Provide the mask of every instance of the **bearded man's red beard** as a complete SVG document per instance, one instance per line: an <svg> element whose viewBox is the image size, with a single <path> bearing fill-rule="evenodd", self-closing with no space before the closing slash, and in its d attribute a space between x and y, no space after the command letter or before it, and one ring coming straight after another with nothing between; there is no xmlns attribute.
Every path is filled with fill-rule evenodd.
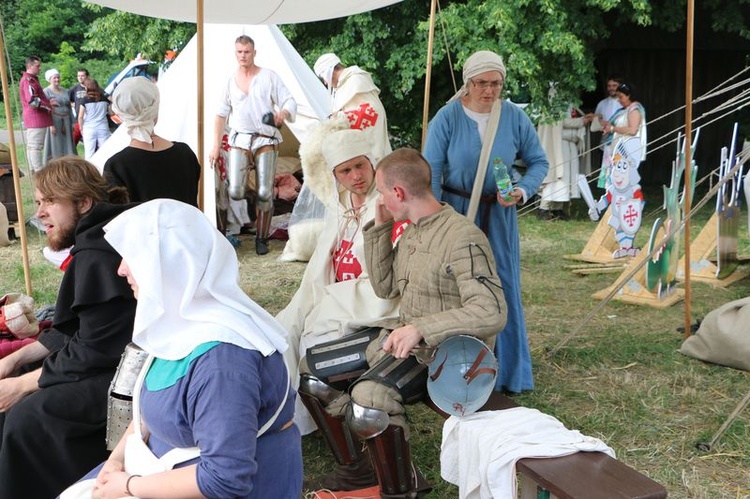
<svg viewBox="0 0 750 499"><path fill-rule="evenodd" d="M60 251L74 245L75 241L75 231L78 224L83 215L76 208L73 219L63 225L57 225L52 232L47 234L49 247L55 251Z"/></svg>

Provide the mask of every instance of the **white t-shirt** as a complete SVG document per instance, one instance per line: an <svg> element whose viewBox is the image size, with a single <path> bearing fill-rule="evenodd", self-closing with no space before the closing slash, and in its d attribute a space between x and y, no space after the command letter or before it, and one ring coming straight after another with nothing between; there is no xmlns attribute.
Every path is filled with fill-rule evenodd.
<svg viewBox="0 0 750 499"><path fill-rule="evenodd" d="M607 97L599 102L595 110L595 114L602 116L603 119L609 121L612 116L621 106L621 105L616 97Z"/></svg>
<svg viewBox="0 0 750 499"><path fill-rule="evenodd" d="M289 121L293 122L296 116L297 105L290 92L275 72L261 67L259 72L253 79L247 94L238 87L234 75L228 79L227 83L224 87L217 111L218 116L228 117L228 124L232 131L245 134L256 133L274 137L281 142L281 133L276 127L262 123L263 114L275 112L276 108L288 111L290 115Z"/></svg>

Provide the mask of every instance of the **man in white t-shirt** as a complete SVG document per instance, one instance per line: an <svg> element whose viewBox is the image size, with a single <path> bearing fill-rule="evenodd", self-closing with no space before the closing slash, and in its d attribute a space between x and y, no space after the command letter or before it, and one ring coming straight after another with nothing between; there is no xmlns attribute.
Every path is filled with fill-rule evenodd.
<svg viewBox="0 0 750 499"><path fill-rule="evenodd" d="M591 123L591 132L602 132L601 121L608 121L612 116L621 106L616 96L617 87L624 81L624 78L616 74L611 74L607 77L606 84L607 96L598 103L595 109L595 118ZM598 151L602 150L604 145L602 142ZM592 163L595 164L592 157ZM592 144L594 143L592 139Z"/></svg>
<svg viewBox="0 0 750 499"><path fill-rule="evenodd" d="M254 42L249 36L243 35L235 40L235 53L239 66L224 88L217 113L214 131L214 145L209 157L212 163L219 159L221 143L227 124L229 125L229 161L227 166L230 198L244 201L248 168L255 168L257 194L256 203L256 253L260 255L268 253L268 239L273 208L273 193L278 147L282 139L280 128L284 121L295 121L297 104L289 91L275 72L255 65L254 60L256 54Z"/></svg>

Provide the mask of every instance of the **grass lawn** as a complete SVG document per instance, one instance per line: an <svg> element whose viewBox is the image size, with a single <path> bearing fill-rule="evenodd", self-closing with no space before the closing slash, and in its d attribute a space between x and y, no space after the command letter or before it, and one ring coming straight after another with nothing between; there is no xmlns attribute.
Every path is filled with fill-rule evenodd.
<svg viewBox="0 0 750 499"><path fill-rule="evenodd" d="M750 497L750 409L741 414L709 453L697 451L696 443L709 440L750 389L750 373L704 363L677 353L683 337L675 329L684 324L685 302L663 309L611 301L585 325L580 323L599 302L590 295L610 285L620 274L576 275L567 266L577 263L562 258L567 254L579 253L594 230L582 204L574 203L571 221L540 222L532 213L520 217L523 295L537 389L514 398L522 405L539 409L558 418L569 428L600 438L614 448L619 459L664 485L674 498L731 498ZM286 306L301 278L305 264L276 261L285 243L271 240L271 254L261 257L255 255L253 240L246 236L238 250L243 288L256 301L274 314ZM440 480L439 461L442 420L422 405L410 407L413 458L435 487L431 498L456 498L458 489ZM44 237L29 229L29 249L34 295L39 305L53 303L61 274L41 257ZM750 293L750 279L746 278L724 289L693 282L690 309L693 322L715 308ZM0 249L0 293L24 291L20 243ZM318 436L304 437L305 467L313 475L329 470L334 464ZM646 192L647 214L636 242L644 247L654 219L662 215L660 191ZM713 200L693 219L691 234L694 239L711 215ZM573 331L579 332L554 356L548 355L548 350ZM739 254L750 254L743 212ZM27 218L33 212L27 178L23 179Z"/></svg>

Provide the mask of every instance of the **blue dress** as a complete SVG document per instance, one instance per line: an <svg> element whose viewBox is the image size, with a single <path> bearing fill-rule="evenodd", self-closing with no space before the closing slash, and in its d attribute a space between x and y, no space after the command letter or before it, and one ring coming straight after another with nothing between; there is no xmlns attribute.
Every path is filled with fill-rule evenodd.
<svg viewBox="0 0 750 499"><path fill-rule="evenodd" d="M487 205L482 201L475 221L479 227L487 227L487 236L494 254L498 274L502 282L508 309L508 317L505 329L500 333L494 350L501 366L495 389L516 392L533 389L533 376L521 296L520 245L516 207L506 208L494 200ZM464 111L460 100L456 100L441 108L430 123L424 153L432 169L432 186L435 197L452 205L459 213L466 214L470 199L445 191L443 186L470 194L473 186L482 145L477 125ZM490 161L481 196L494 196L497 192L492 171L492 161L498 158L510 167L518 157L523 160L527 168L526 173L517 185L530 197L536 193L547 173L549 167L545 152L539 142L535 128L523 110L508 101L503 101L501 118L490 156Z"/></svg>
<svg viewBox="0 0 750 499"><path fill-rule="evenodd" d="M188 362L155 360L141 391L141 414L150 433L148 446L158 458L175 447L200 447L201 457L176 467L197 464L197 481L201 493L208 498L227 498L258 499L262 498L297 499L301 498L303 478L301 436L296 424L281 430L293 417L296 392L287 384L286 371L282 355L277 352L265 358L259 352L224 343L202 345L186 358ZM256 433L276 412L287 389L289 393L283 409L269 430L258 439ZM95 479L102 465L83 477ZM163 375L171 369L184 371L178 376ZM157 369L161 377L151 376Z"/></svg>

